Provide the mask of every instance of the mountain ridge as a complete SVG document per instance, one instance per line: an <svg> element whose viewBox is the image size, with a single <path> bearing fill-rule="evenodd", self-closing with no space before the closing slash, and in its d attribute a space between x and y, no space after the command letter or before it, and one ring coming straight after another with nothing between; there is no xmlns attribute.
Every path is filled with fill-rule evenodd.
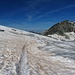
<svg viewBox="0 0 75 75"><path fill-rule="evenodd" d="M65 31L66 32L75 32L75 22L67 20L63 20L65 21L59 22L55 24L47 30L44 32L44 35L48 36L46 35L56 34L54 33L58 34L63 35Z"/></svg>

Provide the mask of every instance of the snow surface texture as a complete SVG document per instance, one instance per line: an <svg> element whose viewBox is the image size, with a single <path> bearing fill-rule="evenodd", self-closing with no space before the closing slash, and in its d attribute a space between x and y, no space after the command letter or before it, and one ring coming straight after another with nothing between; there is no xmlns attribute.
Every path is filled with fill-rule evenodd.
<svg viewBox="0 0 75 75"><path fill-rule="evenodd" d="M74 40L66 41L62 41L59 39L53 39L51 36L51 38L43 36L28 32L16 29L6 27L2 26L0 26L0 30L1 29L5 31L0 31L0 75L75 75L75 42Z"/></svg>
<svg viewBox="0 0 75 75"><path fill-rule="evenodd" d="M70 33L67 32L63 34L66 34L63 36L55 34L51 35L48 35L48 37L51 37L55 39L66 41L75 41L75 33L73 32L68 32Z"/></svg>

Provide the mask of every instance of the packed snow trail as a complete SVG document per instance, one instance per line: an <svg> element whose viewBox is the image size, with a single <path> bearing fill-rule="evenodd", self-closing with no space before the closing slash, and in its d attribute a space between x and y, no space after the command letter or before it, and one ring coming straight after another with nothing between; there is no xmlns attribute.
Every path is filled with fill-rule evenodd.
<svg viewBox="0 0 75 75"><path fill-rule="evenodd" d="M24 44L22 51L19 63L18 64L18 74L16 75L29 75L27 71L28 66L27 63L28 63L27 60L27 51L25 46Z"/></svg>

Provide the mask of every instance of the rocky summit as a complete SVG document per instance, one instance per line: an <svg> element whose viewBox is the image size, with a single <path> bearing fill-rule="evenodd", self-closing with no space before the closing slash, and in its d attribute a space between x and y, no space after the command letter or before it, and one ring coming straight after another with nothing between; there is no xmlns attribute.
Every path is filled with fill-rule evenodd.
<svg viewBox="0 0 75 75"><path fill-rule="evenodd" d="M0 27L0 75L75 75L75 41L63 41L61 40L48 37L36 34L25 31L12 28L1 26Z"/></svg>
<svg viewBox="0 0 75 75"><path fill-rule="evenodd" d="M55 34L64 35L65 32L75 32L75 22L70 21L68 20L64 20L64 21L57 23L44 32L44 35L48 35Z"/></svg>

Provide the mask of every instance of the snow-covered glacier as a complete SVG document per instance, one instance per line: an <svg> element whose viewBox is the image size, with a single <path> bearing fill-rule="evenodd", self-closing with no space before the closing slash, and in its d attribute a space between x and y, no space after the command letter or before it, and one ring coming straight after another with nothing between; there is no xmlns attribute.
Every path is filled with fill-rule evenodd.
<svg viewBox="0 0 75 75"><path fill-rule="evenodd" d="M16 29L2 26L0 26L0 75L75 75L75 42L74 40L66 41L61 41L60 39L56 39L40 35L32 33L29 32Z"/></svg>

